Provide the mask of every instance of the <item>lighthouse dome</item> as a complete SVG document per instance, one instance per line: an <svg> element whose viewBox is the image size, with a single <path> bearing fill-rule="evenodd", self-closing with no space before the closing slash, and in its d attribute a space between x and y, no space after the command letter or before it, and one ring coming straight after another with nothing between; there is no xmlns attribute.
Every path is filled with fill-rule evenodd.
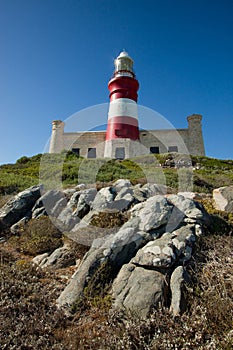
<svg viewBox="0 0 233 350"><path fill-rule="evenodd" d="M118 75L125 75L129 76L134 77L133 64L133 60L125 50L123 50L115 60L114 62L115 66L115 76Z"/></svg>
<svg viewBox="0 0 233 350"><path fill-rule="evenodd" d="M129 55L124 49L119 55L117 58L127 57L128 58L132 61L133 61L131 57Z"/></svg>

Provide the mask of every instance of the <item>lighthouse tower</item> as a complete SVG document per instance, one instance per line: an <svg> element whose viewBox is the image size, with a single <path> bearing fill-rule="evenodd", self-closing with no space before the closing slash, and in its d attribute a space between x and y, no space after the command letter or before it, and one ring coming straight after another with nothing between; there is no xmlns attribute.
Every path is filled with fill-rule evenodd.
<svg viewBox="0 0 233 350"><path fill-rule="evenodd" d="M139 84L135 76L133 69L133 61L126 51L122 51L118 57L114 60L115 69L113 77L109 82L108 85L110 101L105 146L105 150L104 157L121 159L134 157L146 152L140 151L142 145L140 144L139 137L138 116L137 101Z"/></svg>

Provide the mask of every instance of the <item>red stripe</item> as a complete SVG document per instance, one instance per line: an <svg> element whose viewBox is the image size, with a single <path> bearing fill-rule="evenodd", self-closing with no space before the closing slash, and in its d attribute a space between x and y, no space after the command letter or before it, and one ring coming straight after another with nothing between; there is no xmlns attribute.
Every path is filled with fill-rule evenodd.
<svg viewBox="0 0 233 350"><path fill-rule="evenodd" d="M139 85L138 81L134 78L124 76L120 77L116 77L110 80L109 85L108 83L108 88L110 92L110 101L112 101L119 98L128 98L133 100L137 103L137 97L138 97L137 93L139 86Z"/></svg>
<svg viewBox="0 0 233 350"><path fill-rule="evenodd" d="M120 123L114 123L108 122L108 125L106 135L106 141L113 140L113 139L128 138L132 140L139 140L139 131L138 126L130 124Z"/></svg>

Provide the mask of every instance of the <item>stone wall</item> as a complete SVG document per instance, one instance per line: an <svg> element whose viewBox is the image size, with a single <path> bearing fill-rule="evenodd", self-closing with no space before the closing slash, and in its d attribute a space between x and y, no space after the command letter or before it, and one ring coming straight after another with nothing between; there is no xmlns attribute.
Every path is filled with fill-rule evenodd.
<svg viewBox="0 0 233 350"><path fill-rule="evenodd" d="M125 158L129 158L138 155L153 153L165 153L177 151L178 153L198 155L205 155L201 121L203 116L197 114L193 114L187 118L188 122L188 128L186 129L140 130L140 143L131 141L128 139L119 139L105 143L106 131L93 131L70 133L64 133L64 123L60 121L54 121L53 124L52 135L50 145L50 153L59 153L64 149L69 150L73 150L82 157L97 158L107 157L114 158L116 153L116 148L124 148Z"/></svg>

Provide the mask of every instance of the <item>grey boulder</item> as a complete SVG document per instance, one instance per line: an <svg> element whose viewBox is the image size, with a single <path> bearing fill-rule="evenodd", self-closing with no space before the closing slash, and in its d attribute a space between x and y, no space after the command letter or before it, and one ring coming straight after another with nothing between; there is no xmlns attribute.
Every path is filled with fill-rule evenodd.
<svg viewBox="0 0 233 350"><path fill-rule="evenodd" d="M213 196L215 208L222 211L233 212L233 186L225 186L227 187L222 187L213 190Z"/></svg>
<svg viewBox="0 0 233 350"><path fill-rule="evenodd" d="M26 190L21 192L15 196L3 206L0 210L0 228L9 227L16 223L17 222L25 216L32 208L40 196L41 187L39 186L32 186Z"/></svg>
<svg viewBox="0 0 233 350"><path fill-rule="evenodd" d="M152 230L157 229L168 222L170 216L172 211L172 205L168 203L167 199L161 195L155 195L144 202L136 204L130 211L133 217L138 217L140 220L139 229L143 231L148 232Z"/></svg>
<svg viewBox="0 0 233 350"><path fill-rule="evenodd" d="M130 311L142 318L146 318L153 308L160 304L162 305L166 303L168 289L167 276L156 270L145 269L137 266L131 263L123 266L113 283L112 288L112 295L114 299L113 305L113 309L125 309Z"/></svg>

